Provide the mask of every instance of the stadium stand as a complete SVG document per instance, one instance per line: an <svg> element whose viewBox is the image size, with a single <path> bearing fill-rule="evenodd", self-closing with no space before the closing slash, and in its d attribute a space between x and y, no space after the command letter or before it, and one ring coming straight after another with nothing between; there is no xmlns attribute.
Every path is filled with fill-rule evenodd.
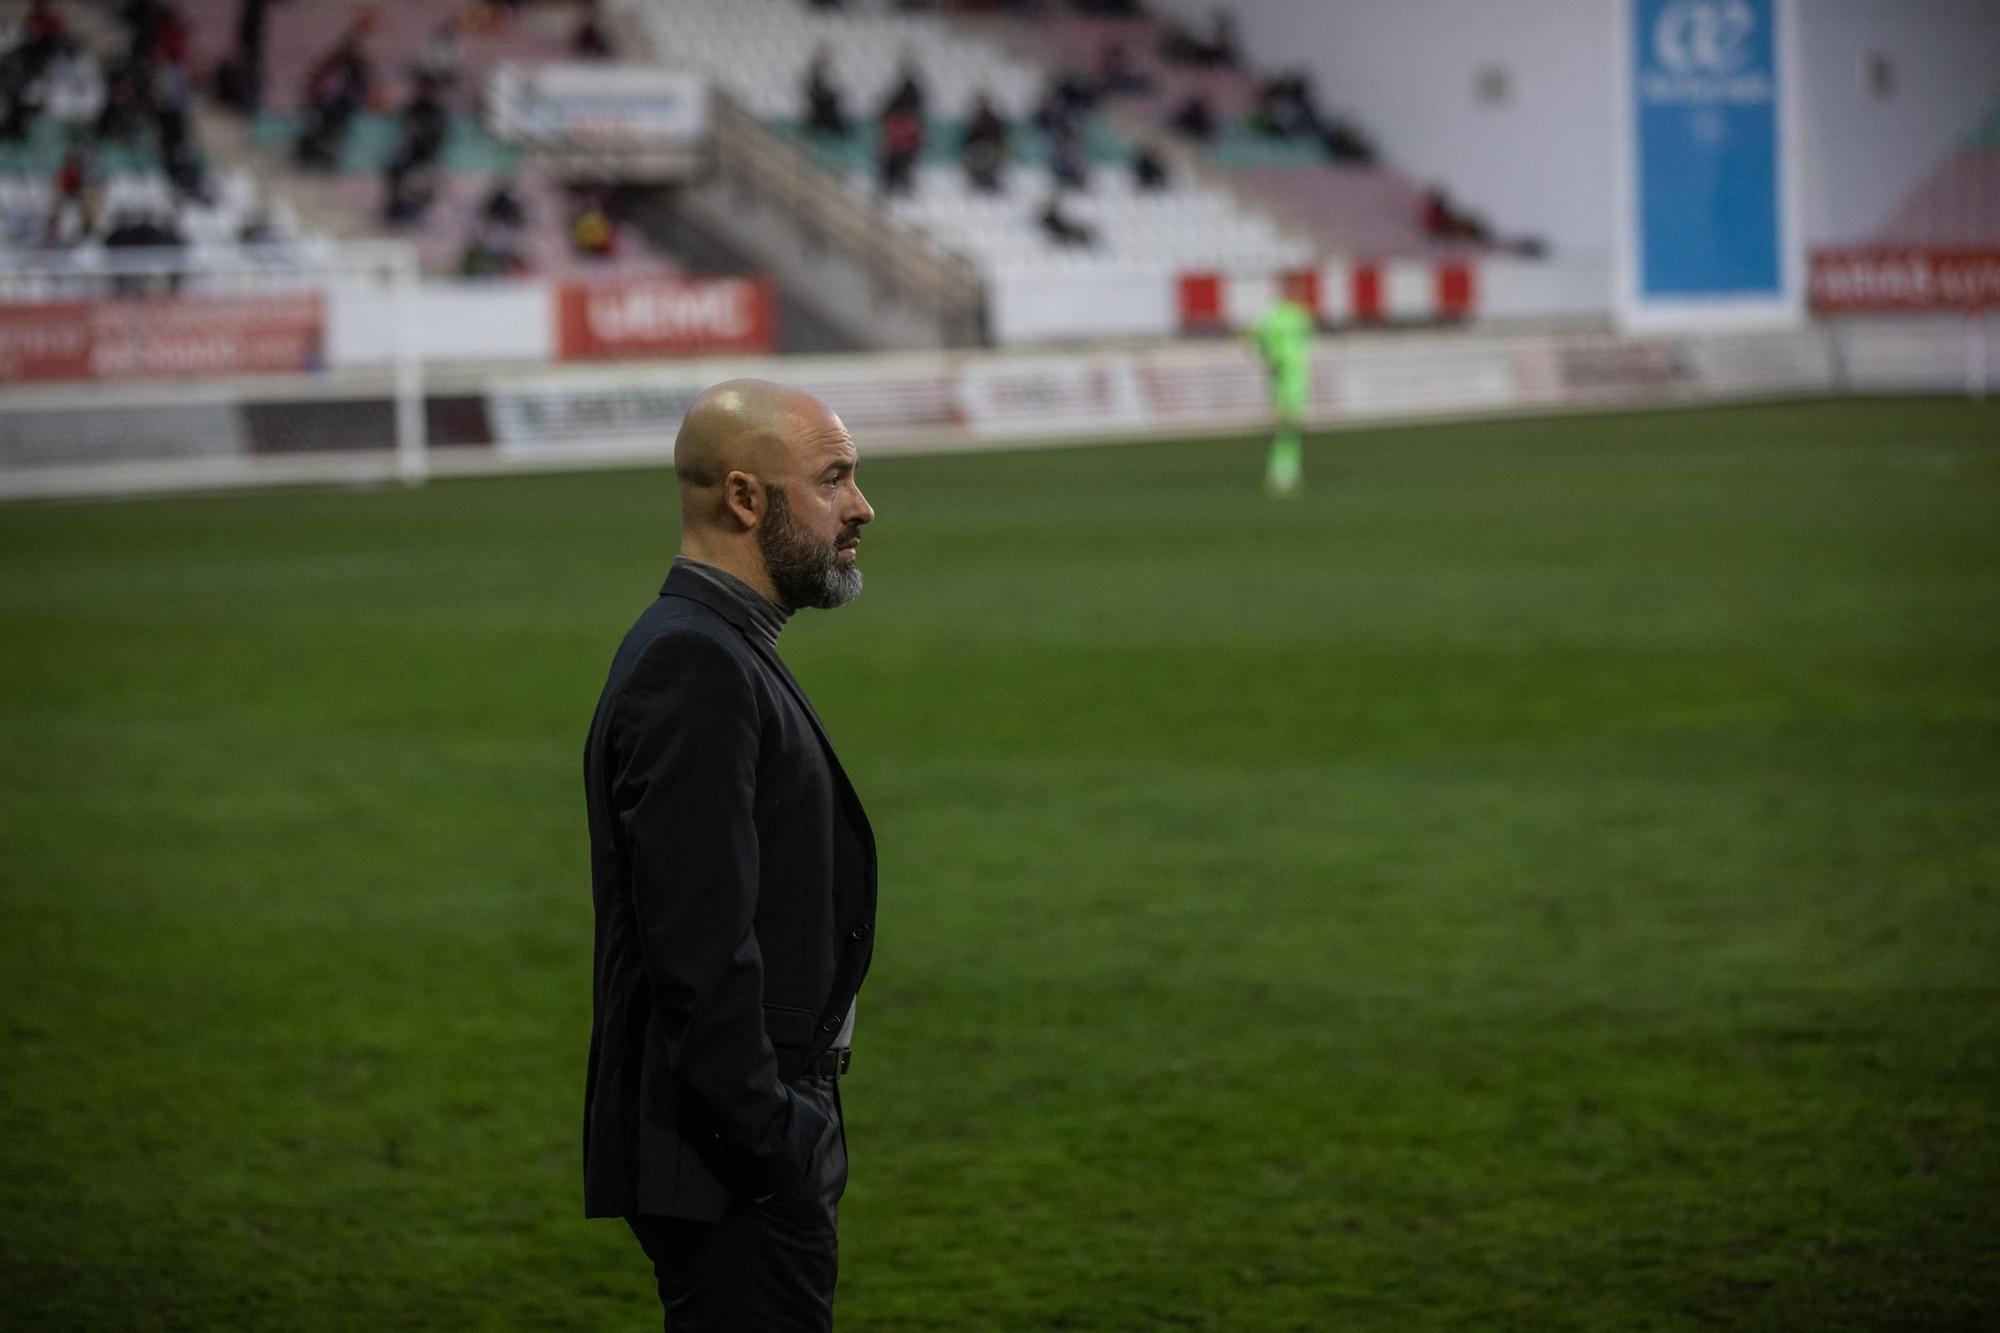
<svg viewBox="0 0 2000 1333"><path fill-rule="evenodd" d="M444 0L402 0L398 3L279 3L265 7L260 60L244 50L244 0L186 0L196 61L217 90L247 115L250 141L299 168L333 173L331 196L391 234L412 240L425 272L477 277L530 271L551 278L673 273L676 268L619 215L617 192L601 189L568 190L555 174L488 132L477 103L485 77L496 65L604 57L606 43L592 5L523 6ZM517 206L517 216L482 206L502 184Z"/></svg>
<svg viewBox="0 0 2000 1333"><path fill-rule="evenodd" d="M1150 16L1102 17L1055 8L1036 22L1033 36L1065 67L1110 86L1109 71L1126 91L1107 91L1107 99L1129 119L1176 134L1239 193L1334 253L1445 258L1491 248L1470 234L1483 228L1442 228L1436 205L1449 203L1392 163L1379 162L1363 128L1341 115L1323 111L1305 75L1248 70L1233 51L1202 49L1214 43Z"/></svg>
<svg viewBox="0 0 2000 1333"><path fill-rule="evenodd" d="M890 217L914 224L943 248L968 257L988 281L1028 275L1167 274L1191 265L1249 265L1275 269L1308 261L1311 248L1221 190L1186 179L1169 179L1148 190L1134 184L1135 147L1106 119L1081 109L1057 122L1050 73L930 15L809 9L795 0L691 0L673 5L630 5L628 11L647 26L656 56L701 70L772 132L801 143L858 198L881 199ZM919 103L907 171L887 182L876 135L907 75L918 86ZM969 123L984 100L1004 127L995 136L1002 149L989 189L974 184L964 161ZM817 132L808 125L808 80L817 57L851 124L843 133Z"/></svg>
<svg viewBox="0 0 2000 1333"><path fill-rule="evenodd" d="M2000 102L1996 102L1943 161L1905 194L1878 231L1877 241L1949 247L2000 246Z"/></svg>
<svg viewBox="0 0 2000 1333"><path fill-rule="evenodd" d="M0 246L15 259L87 273L103 264L107 250L144 246L176 249L189 266L225 268L244 261L243 245L264 246L259 264L281 258L270 246L309 244L314 240L288 202L267 198L252 173L239 167L220 169L205 154L190 113L194 78L184 29L171 7L127 6L122 29L91 8L40 3L10 7L0 23Z"/></svg>

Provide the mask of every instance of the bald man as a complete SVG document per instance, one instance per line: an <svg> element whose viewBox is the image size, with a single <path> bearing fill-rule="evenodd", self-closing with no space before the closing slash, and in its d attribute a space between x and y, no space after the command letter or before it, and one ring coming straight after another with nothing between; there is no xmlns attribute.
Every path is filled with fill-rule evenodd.
<svg viewBox="0 0 2000 1333"><path fill-rule="evenodd" d="M682 525L681 548L658 598L639 617L616 653L592 723L584 756L595 903L594 1018L585 1103L585 1212L625 1218L653 1264L668 1330L830 1330L836 1274L836 1224L848 1165L837 1080L849 1069L856 994L872 957L876 864L871 826L809 702L776 653L780 630L797 609L840 607L860 592L859 536L875 514L856 483L857 447L838 417L810 395L768 381L736 380L710 387L690 407L674 446Z"/></svg>

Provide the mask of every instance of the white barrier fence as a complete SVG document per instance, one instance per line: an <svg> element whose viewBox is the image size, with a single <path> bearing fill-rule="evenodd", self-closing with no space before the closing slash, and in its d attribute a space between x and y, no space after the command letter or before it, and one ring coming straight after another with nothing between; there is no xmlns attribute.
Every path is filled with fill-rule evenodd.
<svg viewBox="0 0 2000 1333"><path fill-rule="evenodd" d="M235 246L192 260L178 248L117 250L98 247L25 262L0 262L0 494L43 493L47 477L86 477L131 461L164 465L167 479L208 471L231 478L247 455L239 418L265 388L329 378L344 328L343 309L379 310L379 325L365 334L386 421L369 442L407 482L422 481L427 464L423 328L416 253L401 243L331 244L311 241ZM241 376L241 392L224 387Z"/></svg>
<svg viewBox="0 0 2000 1333"><path fill-rule="evenodd" d="M61 495L472 472L664 463L687 403L703 386L733 375L760 375L794 382L830 402L873 454L1256 431L1269 419L1261 368L1244 343L1234 339L1067 351L735 359L427 371L418 400L407 374L380 371L15 388L0 396L0 496ZM1824 323L1794 332L1633 338L1600 333L1501 336L1442 332L1322 338L1314 358L1310 415L1318 428L1402 420L1850 393L1985 391L2000 378L2000 343L1981 320L1908 318Z"/></svg>
<svg viewBox="0 0 2000 1333"><path fill-rule="evenodd" d="M707 355L769 352L773 345L776 300L769 281L754 277L681 278L617 273L565 281L534 277L477 282L421 279L411 247L396 242L310 242L231 247L193 257L176 250L75 251L27 260L0 251L0 387L45 382L296 371L339 372L387 367L406 357L424 364L492 363L510 365L638 355Z"/></svg>

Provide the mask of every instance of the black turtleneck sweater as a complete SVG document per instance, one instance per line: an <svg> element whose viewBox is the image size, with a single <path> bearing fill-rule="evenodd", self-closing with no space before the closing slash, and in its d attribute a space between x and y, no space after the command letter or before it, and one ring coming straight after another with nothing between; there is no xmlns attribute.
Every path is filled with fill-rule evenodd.
<svg viewBox="0 0 2000 1333"><path fill-rule="evenodd" d="M728 596L746 612L766 646L775 651L779 634L789 618L790 613L765 596L756 588L727 570L683 555L676 555L674 565L702 577Z"/></svg>

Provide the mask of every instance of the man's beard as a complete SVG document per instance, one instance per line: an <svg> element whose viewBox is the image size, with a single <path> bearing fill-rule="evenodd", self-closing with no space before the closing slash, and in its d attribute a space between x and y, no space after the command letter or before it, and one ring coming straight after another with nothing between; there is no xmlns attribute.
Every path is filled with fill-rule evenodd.
<svg viewBox="0 0 2000 1333"><path fill-rule="evenodd" d="M864 576L858 566L840 563L838 541L824 541L805 528L792 513L784 490L766 486L768 506L766 521L757 528L757 542L779 601L788 609L812 608L833 609L852 601L861 591ZM858 529L842 533L843 538L858 534Z"/></svg>

